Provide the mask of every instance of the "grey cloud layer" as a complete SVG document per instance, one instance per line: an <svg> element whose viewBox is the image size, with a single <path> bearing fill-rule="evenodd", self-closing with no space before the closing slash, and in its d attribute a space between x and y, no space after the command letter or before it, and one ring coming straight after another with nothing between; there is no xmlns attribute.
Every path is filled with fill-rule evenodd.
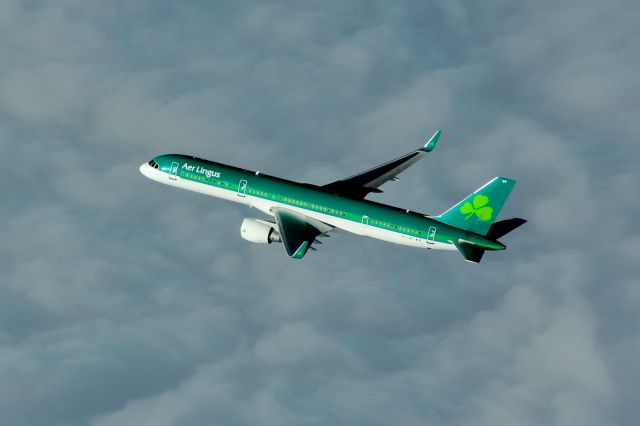
<svg viewBox="0 0 640 426"><path fill-rule="evenodd" d="M7 2L0 3L0 141L4 170L0 216L4 225L0 259L0 424L16 425L385 424L636 425L640 417L637 406L640 296L636 265L640 239L633 213L640 211L637 138L638 130L638 6L633 2L545 2L527 6L512 3L326 2L321 6L288 2L159 5L155 2ZM480 266L468 265L455 253L429 253L348 236L335 236L301 263L287 260L280 246L252 246L239 238L240 219L260 213L154 184L139 176L136 165L160 153L183 152L314 183L329 182L412 149L438 127L445 131L437 151L375 199L435 214L498 173L520 181L502 216L525 216L531 222L505 240L511 249L485 258Z"/></svg>

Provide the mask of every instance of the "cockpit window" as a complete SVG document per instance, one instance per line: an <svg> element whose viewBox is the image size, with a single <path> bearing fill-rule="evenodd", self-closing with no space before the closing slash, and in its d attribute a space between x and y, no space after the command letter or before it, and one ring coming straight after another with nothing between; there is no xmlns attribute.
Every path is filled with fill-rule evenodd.
<svg viewBox="0 0 640 426"><path fill-rule="evenodd" d="M152 167L156 169L160 168L159 167L158 162L157 164L154 160L150 160L148 164Z"/></svg>

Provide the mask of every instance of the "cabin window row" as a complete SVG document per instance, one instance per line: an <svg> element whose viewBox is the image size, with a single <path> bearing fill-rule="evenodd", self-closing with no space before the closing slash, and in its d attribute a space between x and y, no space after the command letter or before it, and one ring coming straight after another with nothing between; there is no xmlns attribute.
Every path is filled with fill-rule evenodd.
<svg viewBox="0 0 640 426"><path fill-rule="evenodd" d="M259 196L264 197L275 199L275 195L273 194L268 193L264 191L260 191L253 189L249 188L251 189L248 189L248 193L250 194Z"/></svg>
<svg viewBox="0 0 640 426"><path fill-rule="evenodd" d="M341 210L333 209L320 205L283 196L279 196L279 200L293 205L308 208L314 210L328 213L333 215L340 216L347 216L347 212Z"/></svg>
<svg viewBox="0 0 640 426"><path fill-rule="evenodd" d="M202 182L206 182L221 186L228 187L230 186L229 183L217 180L211 178L207 178L201 175L185 172L181 172L180 175L182 177L186 177L186 178Z"/></svg>
<svg viewBox="0 0 640 426"><path fill-rule="evenodd" d="M370 220L370 224L379 226L385 228L392 229L413 234L420 235L423 233L421 232L411 228L401 227L385 222L377 220L373 219L375 220Z"/></svg>

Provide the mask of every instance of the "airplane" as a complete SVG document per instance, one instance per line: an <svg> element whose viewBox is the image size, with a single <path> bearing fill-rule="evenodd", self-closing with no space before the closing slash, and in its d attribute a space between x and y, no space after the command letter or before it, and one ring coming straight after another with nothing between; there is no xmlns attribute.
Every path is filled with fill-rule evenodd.
<svg viewBox="0 0 640 426"><path fill-rule="evenodd" d="M320 243L319 238L328 236L331 231L343 231L403 245L435 250L458 250L467 262L479 263L485 251L498 251L507 248L498 239L525 223L525 219L515 218L494 222L515 184L516 180L500 177L494 178L440 215L431 216L364 199L369 193L382 193L379 187L384 183L397 180L400 173L434 150L442 133L439 129L422 147L398 158L349 177L321 186L288 180L187 155L171 154L158 156L140 166L139 170L144 176L157 182L254 207L268 215L269 219L244 218L240 229L242 238L251 242L265 244L282 243L289 258L302 259L309 250L315 251Z"/></svg>

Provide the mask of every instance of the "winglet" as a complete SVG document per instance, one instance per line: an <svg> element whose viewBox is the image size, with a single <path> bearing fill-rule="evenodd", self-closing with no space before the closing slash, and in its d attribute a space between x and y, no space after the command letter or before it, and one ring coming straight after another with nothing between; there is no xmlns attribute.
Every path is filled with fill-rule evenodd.
<svg viewBox="0 0 640 426"><path fill-rule="evenodd" d="M291 257L296 259L300 259L305 255L307 251L307 247L311 248L308 241L304 241L296 251L294 254L289 257Z"/></svg>
<svg viewBox="0 0 640 426"><path fill-rule="evenodd" d="M441 134L441 130L437 130L436 132L424 146L424 147L419 149L422 151L427 152L431 152L436 146L438 142L439 138Z"/></svg>

